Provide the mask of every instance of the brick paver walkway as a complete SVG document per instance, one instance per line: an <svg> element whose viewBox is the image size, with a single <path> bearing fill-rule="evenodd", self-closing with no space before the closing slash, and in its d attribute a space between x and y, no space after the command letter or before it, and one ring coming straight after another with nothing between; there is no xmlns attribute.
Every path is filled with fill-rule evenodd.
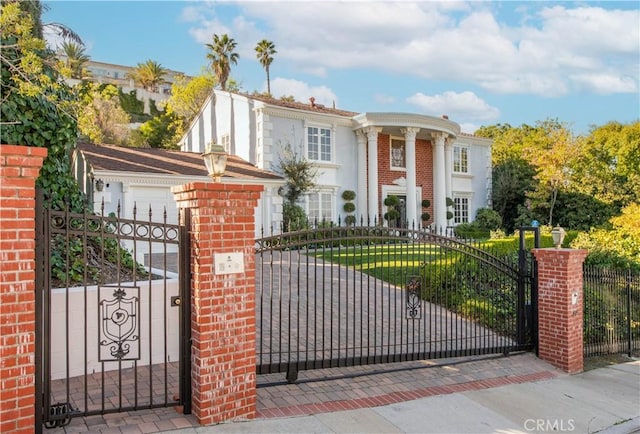
<svg viewBox="0 0 640 434"><path fill-rule="evenodd" d="M305 415L341 410L379 406L429 396L475 390L511 384L542 380L564 374L527 352L507 357L477 357L473 358L407 362L384 365L374 365L300 372L297 384L287 384L283 374L258 375L257 403L258 418L266 418ZM51 434L84 432L99 433L146 433L167 431L198 425L193 416L179 414L179 408L166 408L73 419L67 427L47 430Z"/></svg>

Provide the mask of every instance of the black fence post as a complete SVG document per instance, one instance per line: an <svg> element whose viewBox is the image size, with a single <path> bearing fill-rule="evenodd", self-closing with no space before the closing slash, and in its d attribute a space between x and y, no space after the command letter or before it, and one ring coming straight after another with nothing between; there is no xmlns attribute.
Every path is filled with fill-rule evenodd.
<svg viewBox="0 0 640 434"><path fill-rule="evenodd" d="M632 273L630 268L627 272L626 281L626 291L627 299L626 297L627 311L627 353L630 358L632 354L632 314L631 303L632 299L631 294L631 289Z"/></svg>
<svg viewBox="0 0 640 434"><path fill-rule="evenodd" d="M526 345L528 336L533 344L537 347L536 331L537 309L537 276L535 262L533 259L530 267L527 255L528 251L526 247L526 232L533 232L534 236L534 248L539 248L540 244L540 236L539 227L528 226L519 228L518 272L517 295L516 326L516 335L518 345ZM527 280L530 288L529 297L527 297Z"/></svg>

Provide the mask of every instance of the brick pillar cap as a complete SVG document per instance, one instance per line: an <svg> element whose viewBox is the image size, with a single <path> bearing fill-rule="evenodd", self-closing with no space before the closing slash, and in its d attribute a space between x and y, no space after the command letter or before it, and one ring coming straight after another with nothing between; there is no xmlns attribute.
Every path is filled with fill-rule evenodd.
<svg viewBox="0 0 640 434"><path fill-rule="evenodd" d="M583 249L559 248L551 247L549 248L535 248L531 250L534 256L546 254L553 254L553 253L564 256L571 255L582 255L586 256L589 250Z"/></svg>
<svg viewBox="0 0 640 434"><path fill-rule="evenodd" d="M198 190L201 191L205 190L210 191L253 191L260 192L264 190L264 186L260 184L243 184L220 182L222 183L206 182L193 182L185 184L171 187L172 194Z"/></svg>

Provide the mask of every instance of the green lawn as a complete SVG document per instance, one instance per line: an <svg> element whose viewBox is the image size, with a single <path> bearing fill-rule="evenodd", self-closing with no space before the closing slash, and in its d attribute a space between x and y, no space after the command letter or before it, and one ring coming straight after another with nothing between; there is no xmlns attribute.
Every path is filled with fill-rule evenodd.
<svg viewBox="0 0 640 434"><path fill-rule="evenodd" d="M421 265L433 259L438 255L439 247L433 245L413 244L387 244L326 249L314 252L310 254L328 261L350 267L394 285L404 285L409 275L419 275Z"/></svg>

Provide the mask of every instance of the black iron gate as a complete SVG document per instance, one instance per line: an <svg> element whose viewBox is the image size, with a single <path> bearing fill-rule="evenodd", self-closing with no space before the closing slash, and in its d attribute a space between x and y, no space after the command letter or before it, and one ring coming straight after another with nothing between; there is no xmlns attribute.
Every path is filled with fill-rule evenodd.
<svg viewBox="0 0 640 434"><path fill-rule="evenodd" d="M148 218L137 218L138 213L134 206L133 219L120 218L119 206L115 217L48 209L39 191L36 206L36 320L38 325L36 336L36 397L37 431L66 425L72 417L181 405L185 413L190 413L190 310L188 210L182 210L179 225L169 224L165 212L160 223L154 222L150 209L147 214Z"/></svg>
<svg viewBox="0 0 640 434"><path fill-rule="evenodd" d="M382 227L345 227L329 226L276 235L257 240L256 276L257 296L257 374L286 372L288 381L295 381L300 370L476 355L531 350L535 345L535 264L525 248L525 231L521 231L521 247L519 255L517 243L504 255L486 249L485 245L425 231ZM534 232L536 247L539 239L537 228L528 228Z"/></svg>

